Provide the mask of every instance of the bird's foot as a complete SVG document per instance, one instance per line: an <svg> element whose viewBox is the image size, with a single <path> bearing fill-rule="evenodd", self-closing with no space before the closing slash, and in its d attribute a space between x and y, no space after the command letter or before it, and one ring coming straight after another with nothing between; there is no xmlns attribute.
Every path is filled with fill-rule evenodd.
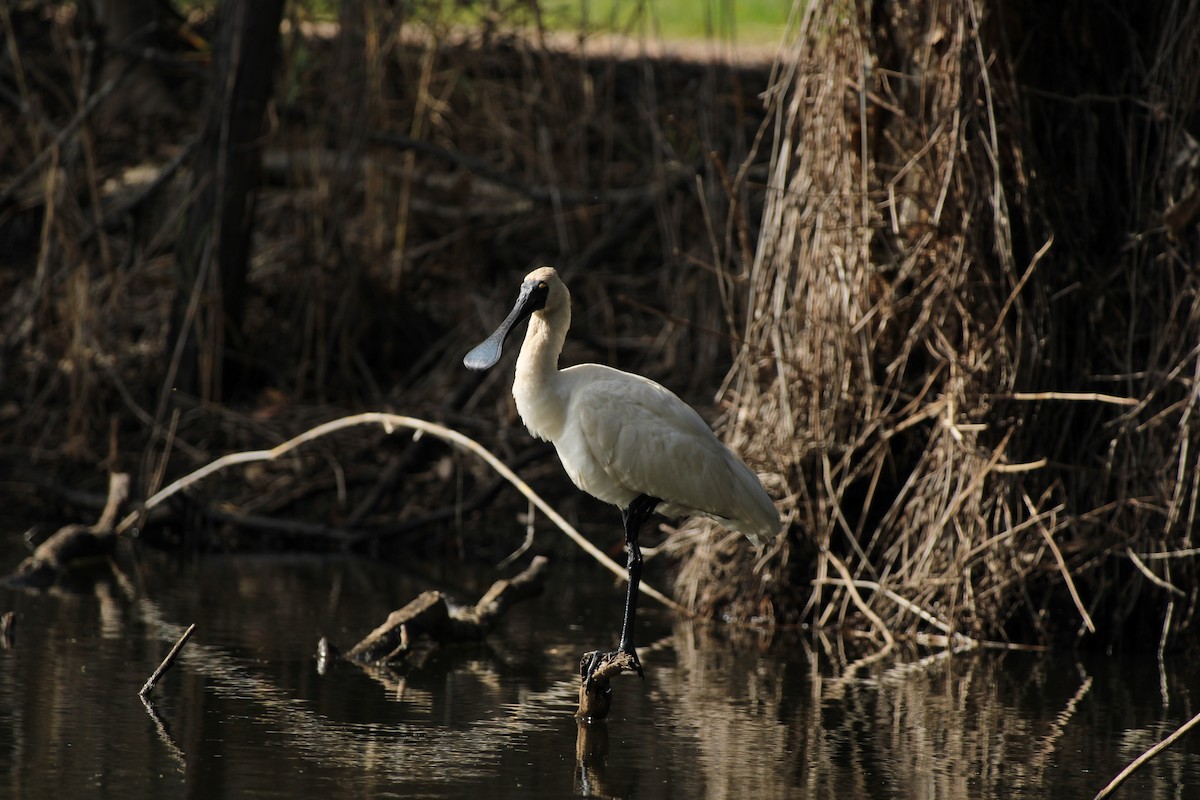
<svg viewBox="0 0 1200 800"><path fill-rule="evenodd" d="M575 715L582 719L596 721L605 719L611 706L612 694L611 678L623 671L636 672L639 676L643 676L642 666L634 649L631 647L610 652L591 651L585 654L580 662L579 708Z"/></svg>
<svg viewBox="0 0 1200 800"><path fill-rule="evenodd" d="M599 651L590 651L583 656L580 663L580 673L585 687L590 693L600 683L606 686L609 679L622 671L636 672L644 680L643 668L634 647L603 653Z"/></svg>

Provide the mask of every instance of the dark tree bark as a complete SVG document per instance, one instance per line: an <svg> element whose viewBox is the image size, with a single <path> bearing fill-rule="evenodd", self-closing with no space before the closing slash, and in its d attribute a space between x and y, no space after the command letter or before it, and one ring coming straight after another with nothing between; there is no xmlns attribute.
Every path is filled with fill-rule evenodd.
<svg viewBox="0 0 1200 800"><path fill-rule="evenodd" d="M236 385L244 360L238 356L246 351L242 328L248 258L260 172L260 157L266 106L270 96L278 46L283 0L226 0L222 7L213 63L213 76L203 137L194 160L194 202L176 252L178 288L172 326L178 359L175 386L209 400L220 400L225 386Z"/></svg>

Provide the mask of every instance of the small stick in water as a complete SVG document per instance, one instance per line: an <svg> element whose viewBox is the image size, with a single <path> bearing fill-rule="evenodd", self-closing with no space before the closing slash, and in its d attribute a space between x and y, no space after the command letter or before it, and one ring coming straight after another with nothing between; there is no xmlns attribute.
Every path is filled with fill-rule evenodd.
<svg viewBox="0 0 1200 800"><path fill-rule="evenodd" d="M1200 714L1197 714L1164 739L1143 753L1131 762L1099 792L1095 796L1092 800L1104 800L1134 772L1171 745L1200 722Z"/></svg>
<svg viewBox="0 0 1200 800"><path fill-rule="evenodd" d="M144 699L154 688L163 675L172 665L178 654L194 632L196 626L193 622L182 635L158 667L145 683L138 694Z"/></svg>

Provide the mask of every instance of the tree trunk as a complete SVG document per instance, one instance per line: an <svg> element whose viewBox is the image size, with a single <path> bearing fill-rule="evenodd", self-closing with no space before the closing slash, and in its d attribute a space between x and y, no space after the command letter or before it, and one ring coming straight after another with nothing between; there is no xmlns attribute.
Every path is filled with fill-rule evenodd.
<svg viewBox="0 0 1200 800"><path fill-rule="evenodd" d="M195 156L193 186L196 197L177 249L178 292L173 315L173 338L179 358L175 386L209 400L220 400L225 386L235 386L244 375L246 344L241 337L248 261L260 168L260 155L266 105L270 95L278 45L283 0L226 0L222 9L213 62L213 80L203 138Z"/></svg>
<svg viewBox="0 0 1200 800"><path fill-rule="evenodd" d="M1098 15L1084 2L1049 4L1029 0L809 1L795 40L788 86L770 94L776 136L756 258L743 296L750 309L740 357L727 383L729 442L752 463L771 464L788 495L797 498L794 534L765 562L695 537L676 590L701 612L827 625L852 603L873 634L927 634L930 623L950 635L1050 644L1054 640L1162 647L1196 638L1196 602L1179 600L1200 576L1193 552L1200 502L1195 455L1200 448L1199 358L1200 150L1194 137L1200 98L1200 5L1117 2Z"/></svg>

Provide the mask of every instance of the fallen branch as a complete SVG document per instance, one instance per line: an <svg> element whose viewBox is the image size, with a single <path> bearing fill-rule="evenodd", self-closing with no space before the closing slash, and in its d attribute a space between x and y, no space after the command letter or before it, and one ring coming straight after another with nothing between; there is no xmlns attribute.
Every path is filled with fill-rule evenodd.
<svg viewBox="0 0 1200 800"><path fill-rule="evenodd" d="M105 211L102 218L89 224L79 236L79 243L86 242L95 235L98 230L112 230L118 221L133 212L152 196L165 184L173 178L183 164L190 157L201 139L197 136L186 142L172 159L160 168L153 178L125 199Z"/></svg>
<svg viewBox="0 0 1200 800"><path fill-rule="evenodd" d="M3 583L11 586L40 589L52 585L67 569L71 562L81 559L107 556L113 552L117 537L114 526L118 513L128 498L130 489L130 476L124 473L111 473L109 484L109 491L105 507L98 521L94 525L70 524L62 527L47 539L10 574L3 579Z"/></svg>
<svg viewBox="0 0 1200 800"><path fill-rule="evenodd" d="M291 537L326 540L348 546L356 540L356 535L342 528L303 520L289 519L264 515L227 511L217 507L199 507L195 510L200 517L215 521L232 525L244 530L257 530Z"/></svg>
<svg viewBox="0 0 1200 800"><path fill-rule="evenodd" d="M580 547L611 572L623 580L627 579L626 569L619 565L584 537L498 458L476 441L450 428L420 419L381 412L369 412L337 419L312 428L270 449L234 453L223 456L203 467L176 480L147 499L140 510L125 517L116 529L119 534L135 526L139 513L151 510L179 492L230 466L273 460L305 444L342 429L363 425L381 425L388 434L399 428L415 430L418 435L429 433L477 455L525 496ZM639 586L642 593L679 613L689 613L682 606L643 581Z"/></svg>
<svg viewBox="0 0 1200 800"><path fill-rule="evenodd" d="M543 589L549 561L540 555L521 573L512 579L496 581L485 595L472 607L457 606L440 591L426 591L401 609L392 612L384 623L374 630L344 655L348 660L367 664L392 663L406 660L419 644L439 645L449 643L481 640L493 629L500 616L517 602L540 594Z"/></svg>

